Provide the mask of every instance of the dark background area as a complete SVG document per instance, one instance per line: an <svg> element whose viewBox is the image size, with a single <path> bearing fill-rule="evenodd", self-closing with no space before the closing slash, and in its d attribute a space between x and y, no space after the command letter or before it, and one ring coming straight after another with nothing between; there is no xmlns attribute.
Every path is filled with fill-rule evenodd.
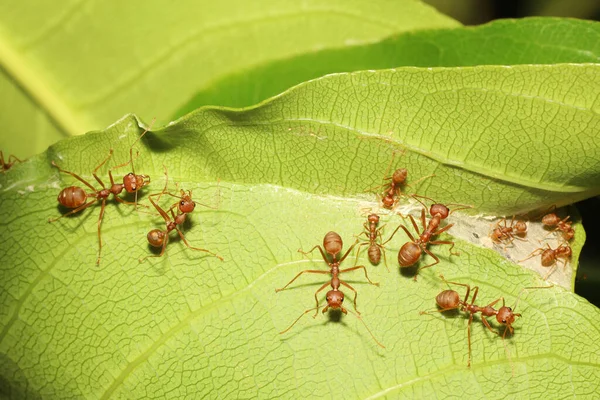
<svg viewBox="0 0 600 400"><path fill-rule="evenodd" d="M454 18L466 25L479 25L496 19L507 18L521 18L531 16L545 16L568 17L600 21L600 1L596 0L423 0L441 12ZM596 197L575 204L581 216L587 238L580 256L575 288L575 292L584 297L600 308L600 249L598 245L600 237L600 223L595 218L600 206L600 197Z"/></svg>

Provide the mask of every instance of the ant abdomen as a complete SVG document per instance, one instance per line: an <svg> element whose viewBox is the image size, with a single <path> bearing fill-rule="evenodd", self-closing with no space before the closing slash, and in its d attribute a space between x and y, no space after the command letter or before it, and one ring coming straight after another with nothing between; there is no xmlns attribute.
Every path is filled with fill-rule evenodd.
<svg viewBox="0 0 600 400"><path fill-rule="evenodd" d="M341 251L343 246L342 238L336 232L330 231L325 236L323 242L323 246L327 252L333 257L334 261L336 257Z"/></svg>
<svg viewBox="0 0 600 400"><path fill-rule="evenodd" d="M416 263L420 259L422 252L420 246L413 242L406 242L401 248L398 254L398 261L401 267L409 267Z"/></svg>
<svg viewBox="0 0 600 400"><path fill-rule="evenodd" d="M148 232L147 237L148 242L154 247L162 247L165 239L165 232L159 229L155 229Z"/></svg>
<svg viewBox="0 0 600 400"><path fill-rule="evenodd" d="M405 168L401 168L399 169L398 169L393 173L392 178L393 182L397 184L401 184L405 182L407 178L407 169Z"/></svg>
<svg viewBox="0 0 600 400"><path fill-rule="evenodd" d="M368 257L370 262L374 265L376 265L380 263L381 259L381 250L377 244L372 244L368 249Z"/></svg>
<svg viewBox="0 0 600 400"><path fill-rule="evenodd" d="M73 209L79 207L85 203L87 196L85 192L82 188L75 186L71 186L61 190L57 198L58 202L63 206L67 208Z"/></svg>
<svg viewBox="0 0 600 400"><path fill-rule="evenodd" d="M554 213L550 213L542 217L542 223L543 225L552 226L556 225L562 220Z"/></svg>
<svg viewBox="0 0 600 400"><path fill-rule="evenodd" d="M444 309L449 309L458 307L460 303L460 297L457 291L451 290L444 290L436 296L436 302L438 306Z"/></svg>

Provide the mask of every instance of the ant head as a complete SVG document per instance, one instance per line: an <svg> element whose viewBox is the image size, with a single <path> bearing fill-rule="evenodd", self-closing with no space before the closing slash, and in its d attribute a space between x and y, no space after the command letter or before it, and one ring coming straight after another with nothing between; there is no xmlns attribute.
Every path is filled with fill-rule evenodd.
<svg viewBox="0 0 600 400"><path fill-rule="evenodd" d="M323 242L323 246L326 252L332 256L334 260L338 254L342 251L343 244L342 239L336 232L330 231L325 236Z"/></svg>
<svg viewBox="0 0 600 400"><path fill-rule="evenodd" d="M393 196L386 195L386 196L382 198L382 203L384 207L389 209L393 207L395 202Z"/></svg>
<svg viewBox="0 0 600 400"><path fill-rule="evenodd" d="M396 170L393 174L392 179L394 183L402 183L406 180L408 172L406 168L401 168Z"/></svg>
<svg viewBox="0 0 600 400"><path fill-rule="evenodd" d="M564 230L562 233L563 238L567 241L569 241L572 239L573 239L575 233L574 229L571 228L569 223L568 229ZM570 254L569 255L570 257Z"/></svg>
<svg viewBox="0 0 600 400"><path fill-rule="evenodd" d="M491 239L495 242L500 242L502 237L503 237L503 234L500 228L495 228L490 235Z"/></svg>
<svg viewBox="0 0 600 400"><path fill-rule="evenodd" d="M563 245L565 244L561 245L556 249L556 253L560 254L565 257L571 257L572 253L572 250L570 246L568 245Z"/></svg>
<svg viewBox="0 0 600 400"><path fill-rule="evenodd" d="M445 219L448 217L449 213L449 208L442 204L433 204L430 209L430 213L433 217L437 214L439 214L441 219Z"/></svg>
<svg viewBox="0 0 600 400"><path fill-rule="evenodd" d="M154 247L161 247L163 244L165 237L165 232L158 229L155 229L150 231L147 235L147 239L150 244Z"/></svg>
<svg viewBox="0 0 600 400"><path fill-rule="evenodd" d="M129 193L134 193L150 183L150 177L146 175L135 175L132 171L123 177L123 183L125 190Z"/></svg>
<svg viewBox="0 0 600 400"><path fill-rule="evenodd" d="M513 331L512 325L514 322L516 316L521 316L521 314L514 313L511 307L502 306L498 311L496 315L497 322L502 324L506 326L508 330L512 333Z"/></svg>
<svg viewBox="0 0 600 400"><path fill-rule="evenodd" d="M189 213L195 210L195 203L192 199L191 195L191 191L188 191L187 195L182 189L181 194L182 194L181 199L178 205L178 208L181 213Z"/></svg>
<svg viewBox="0 0 600 400"><path fill-rule="evenodd" d="M376 214L370 214L368 217L368 221L371 223L378 224L380 219L380 217Z"/></svg>
<svg viewBox="0 0 600 400"><path fill-rule="evenodd" d="M336 309L337 308L341 308L344 300L344 293L338 290L331 290L327 292L326 299L329 307Z"/></svg>
<svg viewBox="0 0 600 400"><path fill-rule="evenodd" d="M526 222L522 221L517 221L515 225L515 228L518 233L525 233L527 230L527 226Z"/></svg>

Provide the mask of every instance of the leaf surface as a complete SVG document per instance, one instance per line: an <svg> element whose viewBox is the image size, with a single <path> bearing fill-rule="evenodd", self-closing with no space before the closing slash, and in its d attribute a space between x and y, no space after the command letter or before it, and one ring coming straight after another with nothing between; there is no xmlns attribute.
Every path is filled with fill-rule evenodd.
<svg viewBox="0 0 600 400"><path fill-rule="evenodd" d="M436 176L410 188L445 202L464 199L482 209L487 191L502 197L505 207L528 209L537 203L527 197L533 189L471 172L458 163L448 166L434 157L437 147L417 151L402 135L403 118L411 118L417 128L443 110L422 106L423 117L390 111L398 96L427 98L428 87L435 94L471 93L465 80L448 79L448 69L422 70L408 68L389 71L334 75L303 85L257 108L246 110L202 109L146 136L135 169L152 176L152 192L161 189L163 165L168 167L169 179L194 192L195 200L217 208L197 207L184 231L191 244L219 253L225 261L186 249L181 241L171 240L165 257L140 264L136 259L150 254L145 233L165 225L160 218L134 211L132 206L108 204L102 227L104 246L101 266L96 267L98 207L49 225L47 219L61 214L55 199L60 188L77 183L50 166L50 160L87 178L112 147L116 152L108 167L127 161L129 148L141 131L135 118L129 116L103 131L63 141L0 177L0 239L5 249L0 258L2 271L0 351L0 375L10 396L121 398L160 396L277 397L328 397L342 393L347 397L376 398L388 395L409 398L465 393L468 397L560 395L586 396L598 390L599 310L573 294L557 287L530 292L519 302L515 335L504 343L476 319L472 325L473 368L467 369L466 318L449 315L419 315L419 311L435 309L435 295L445 288L438 276L480 287L478 301L485 305L502 296L513 306L521 288L546 284L536 275L502 258L495 251L449 236L461 256L449 256L448 246L432 246L441 263L422 272L417 282L397 268L396 253L407 238L401 231L386 248L390 271L367 264L368 275L382 287L366 284L361 270L341 276L358 291L357 305L365 323L386 349L380 349L355 316L318 315L316 321L306 315L290 332L280 335L304 310L314 307L314 293L327 275L304 276L287 290L274 293L303 269L324 269L317 253L309 259L296 252L320 243L327 230L338 231L348 246L361 230L368 209L378 209L375 195L363 191L380 182L395 150L408 149L393 164L409 168L409 180L435 172ZM475 111L497 105L503 82L518 88L519 68L478 67L463 72L481 82L496 82L498 86L468 104L468 113L476 122ZM550 95L562 98L560 103L543 99L560 113L567 97L560 83L574 70L592 74L594 66L540 66L537 76L554 83ZM515 95L514 90L504 96L500 114L511 109L511 99L538 101L542 96ZM381 210L387 236L402 219ZM584 100L577 107L565 106L567 111L586 113ZM582 174L597 175L593 167L582 164ZM538 117L543 119L545 107L531 107ZM345 265L368 262L349 256ZM346 289L347 307L352 310L352 293ZM512 133L501 124L493 132ZM577 225L577 238L583 241L584 231ZM395 121L391 136L385 121ZM595 152L593 139L584 148ZM558 189L556 196L573 196ZM469 218L452 214L457 221ZM98 173L105 180L106 167ZM504 206L500 201L489 208Z"/></svg>
<svg viewBox="0 0 600 400"><path fill-rule="evenodd" d="M61 136L76 135L105 126L128 113L156 116L163 124L195 94L221 77L273 60L331 47L342 48L353 44L377 41L394 33L433 27L451 27L459 24L418 1L388 2L330 1L325 4L319 1L296 2L227 0L219 2L179 1L175 4L157 0L138 2L105 1L101 2L71 1L57 7L51 3L35 0L0 4L0 89L10 90L10 94L1 96L0 121L9 134L0 136L0 149L23 157L44 150ZM37 143L33 148L23 147L22 142Z"/></svg>

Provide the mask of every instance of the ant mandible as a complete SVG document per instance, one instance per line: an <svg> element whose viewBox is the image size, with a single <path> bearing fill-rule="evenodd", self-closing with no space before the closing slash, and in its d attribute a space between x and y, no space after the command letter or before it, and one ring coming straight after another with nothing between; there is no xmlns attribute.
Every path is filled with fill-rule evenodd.
<svg viewBox="0 0 600 400"><path fill-rule="evenodd" d="M119 184L115 183L111 170L131 164L133 169L132 145L130 148L130 161L112 168L108 170L111 187L107 188L97 174L98 170L112 157L113 149L110 149L108 157L103 161L93 170L92 174L95 179L103 189L96 189L87 181L75 173L62 169L53 161L50 163L61 172L65 173L72 176L92 190L87 194L84 189L78 186L70 186L62 190L57 197L57 201L64 207L72 210L56 218L49 218L47 222L54 222L64 217L74 214L87 208L98 201L101 201L101 208L97 224L97 232L99 243L99 249L96 264L100 264L102 247L101 232L101 227L107 199L112 194L114 199L119 202L125 204L129 204L137 206L137 192L143 187L150 183L150 178L145 175L136 175L133 171L123 177L123 183ZM126 201L119 197L123 190L136 194L136 198L135 202ZM150 128L149 126L134 143L135 144ZM89 197L93 200L88 201Z"/></svg>
<svg viewBox="0 0 600 400"><path fill-rule="evenodd" d="M0 151L0 170L4 173L8 170L15 164L18 162L23 162L20 159L13 155L9 155L9 156L6 162L2 151Z"/></svg>
<svg viewBox="0 0 600 400"><path fill-rule="evenodd" d="M521 317L521 314L514 312L518 304L520 296L525 290L540 289L545 289L553 286L523 288L516 301L515 306L511 308L506 306L504 297L501 297L482 307L475 305L475 303L479 288L477 286L473 288L473 295L470 302L468 302L471 289L470 285L456 282L450 282L445 279L443 275L439 275L441 279L448 284L452 284L465 287L466 291L465 297L462 301L457 291L449 289L443 291L436 296L436 302L439 307L437 310L425 311L421 311L419 315L430 314L436 312L443 312L452 310L456 310L469 313L468 330L468 362L467 366L471 367L471 326L475 313L482 313L481 321L490 332L502 337L505 348L508 355L508 350L504 342L507 332L514 333L514 329L512 325L515 321L515 317ZM487 319L485 319L494 316L497 322L505 326L504 333L501 335L493 329ZM496 310L494 306L502 299L502 307Z"/></svg>
<svg viewBox="0 0 600 400"><path fill-rule="evenodd" d="M223 261L223 257L206 249L191 246L178 226L184 224L187 214L195 209L196 203L191 199L191 190L187 194L181 189L182 196L180 197L167 191L168 181L168 174L165 167L165 186L161 192L150 195L149 200L164 220L166 226L166 230L154 229L147 234L147 239L150 245L154 247L160 247L162 251L157 255L151 255L139 259L140 264L148 258L161 257L165 252L170 232L176 230L179 236L186 246L192 250L205 252ZM157 202L163 194L178 198L178 202L173 204L166 212L159 206ZM178 208L178 214L174 213L174 208ZM153 197L158 197L157 201L154 201Z"/></svg>
<svg viewBox="0 0 600 400"><path fill-rule="evenodd" d="M527 257L517 262L521 262L531 258L541 253L541 262L542 266L547 267L554 265L551 269L546 275L543 279L546 280L554 272L557 267L557 262L558 258L562 258L563 267L566 267L567 259L572 256L572 251L571 247L567 244L559 245L556 249L552 249L548 244L546 244L547 248L539 248L535 250Z"/></svg>
<svg viewBox="0 0 600 400"><path fill-rule="evenodd" d="M356 306L357 292L352 286L338 277L342 273L349 272L354 270L363 269L365 276L369 283L379 287L379 283L374 283L369 278L365 266L356 266L340 270L340 265L350 253L356 244L356 242L347 250L342 257L337 259L342 250L343 244L341 237L336 232L330 231L325 236L323 242L323 248L319 245L314 246L310 251L305 252L300 249L298 251L305 255L311 253L316 249L320 250L323 260L329 265L330 271L318 270L304 270L299 273L289 282L284 287L274 290L277 292L283 291L299 277L304 273L325 274L331 274L331 280L323 284L314 294L316 306L305 311L286 329L279 334L283 334L290 330L304 315L314 310L315 314L313 318L318 315L319 305L318 294L329 285L333 288L326 295L327 305L323 308L322 313L328 312L329 308L334 309L340 309L342 313L346 314L349 312L355 315L363 324L374 340L380 347L385 348L375 337L360 316ZM354 307L356 313L343 307L344 293L339 289L341 284L354 292ZM331 261L329 261L326 253L331 256Z"/></svg>

